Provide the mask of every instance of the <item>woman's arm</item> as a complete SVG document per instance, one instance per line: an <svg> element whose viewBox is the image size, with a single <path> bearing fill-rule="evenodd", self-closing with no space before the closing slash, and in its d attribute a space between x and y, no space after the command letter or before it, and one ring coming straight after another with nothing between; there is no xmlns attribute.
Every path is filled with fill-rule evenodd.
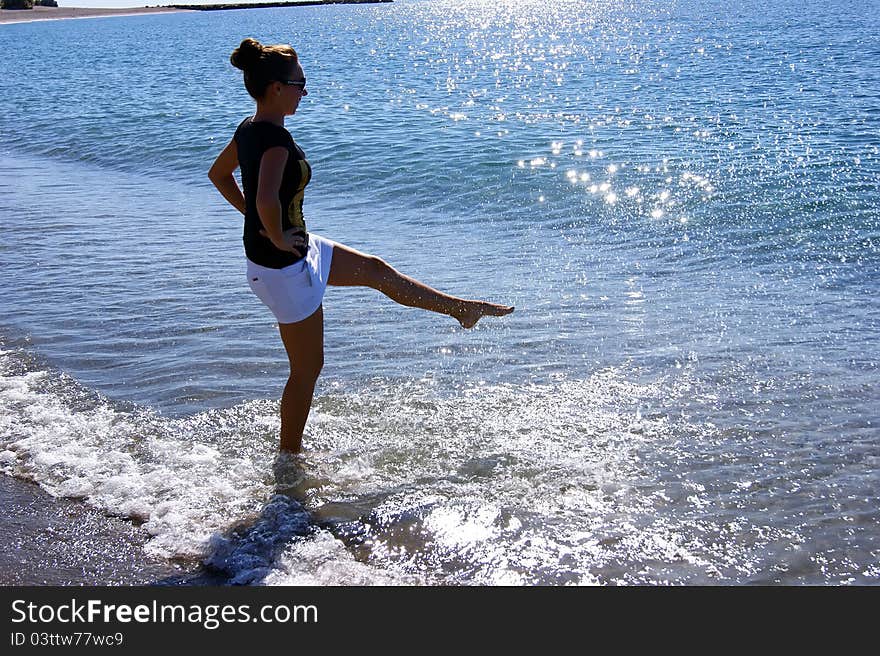
<svg viewBox="0 0 880 656"><path fill-rule="evenodd" d="M263 225L267 237L278 247L283 244L281 210L279 192L288 155L287 149L280 146L267 149L263 154L260 165L257 195L256 200L258 214Z"/></svg>
<svg viewBox="0 0 880 656"><path fill-rule="evenodd" d="M283 251L291 252L301 257L305 252L304 247L305 243L301 236L282 231L282 209L279 197L279 192L288 156L288 149L279 145L268 149L264 153L261 160L256 201L258 214L264 227L262 234L270 239L275 247Z"/></svg>
<svg viewBox="0 0 880 656"><path fill-rule="evenodd" d="M244 197L233 175L239 164L238 159L237 146L233 138L218 156L208 173L209 178L215 186L229 203L243 214L246 214L246 206Z"/></svg>

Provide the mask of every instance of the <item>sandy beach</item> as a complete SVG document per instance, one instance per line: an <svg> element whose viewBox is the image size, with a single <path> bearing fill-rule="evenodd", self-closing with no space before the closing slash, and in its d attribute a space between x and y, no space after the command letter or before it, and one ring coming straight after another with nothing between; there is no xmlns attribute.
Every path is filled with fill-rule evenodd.
<svg viewBox="0 0 880 656"><path fill-rule="evenodd" d="M75 500L52 497L35 484L0 474L0 586L15 585L134 585L170 583L187 578L198 566L198 562L178 563L145 554L143 548L148 536L144 530L129 521L105 515Z"/></svg>
<svg viewBox="0 0 880 656"><path fill-rule="evenodd" d="M175 12L188 11L171 7L101 8L48 7L39 6L29 10L12 10L0 9L0 23L15 23L48 20L87 18Z"/></svg>

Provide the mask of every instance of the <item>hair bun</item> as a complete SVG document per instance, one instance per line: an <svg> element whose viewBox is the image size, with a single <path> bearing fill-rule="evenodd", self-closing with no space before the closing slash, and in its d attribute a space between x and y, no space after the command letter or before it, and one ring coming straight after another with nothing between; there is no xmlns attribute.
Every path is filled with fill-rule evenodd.
<svg viewBox="0 0 880 656"><path fill-rule="evenodd" d="M244 71L246 71L258 63L262 57L263 53L263 46L256 40L252 38L246 38L241 43L233 52L230 59L233 66Z"/></svg>

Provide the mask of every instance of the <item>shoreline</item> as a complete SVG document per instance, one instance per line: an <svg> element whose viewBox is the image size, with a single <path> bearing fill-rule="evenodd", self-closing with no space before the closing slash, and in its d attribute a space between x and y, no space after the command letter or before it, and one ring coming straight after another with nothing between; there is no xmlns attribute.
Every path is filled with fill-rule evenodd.
<svg viewBox="0 0 880 656"><path fill-rule="evenodd" d="M168 6L180 9L196 11L217 11L241 9L277 8L282 7L305 6L327 5L344 4L369 4L390 3L394 0L290 0L286 1L279 1L244 3L227 3L192 5L188 4L176 4Z"/></svg>
<svg viewBox="0 0 880 656"><path fill-rule="evenodd" d="M183 12L189 10L168 6L117 8L87 8L65 7L47 7L39 6L29 10L0 9L0 24L11 24L44 21L106 17L134 15L140 15Z"/></svg>
<svg viewBox="0 0 880 656"><path fill-rule="evenodd" d="M181 4L124 8L99 8L53 7L36 6L29 10L0 9L0 24L7 24L57 20L139 15L186 12L289 7L344 4L366 4L389 3L393 0L295 0L291 1L263 2L245 4L241 3L225 3L198 5Z"/></svg>
<svg viewBox="0 0 880 656"><path fill-rule="evenodd" d="M106 515L76 500L54 497L34 483L0 473L0 586L20 585L29 586L53 585L78 586L182 585L199 583L200 562L176 562L148 555L143 549L148 537L145 531L130 521Z"/></svg>

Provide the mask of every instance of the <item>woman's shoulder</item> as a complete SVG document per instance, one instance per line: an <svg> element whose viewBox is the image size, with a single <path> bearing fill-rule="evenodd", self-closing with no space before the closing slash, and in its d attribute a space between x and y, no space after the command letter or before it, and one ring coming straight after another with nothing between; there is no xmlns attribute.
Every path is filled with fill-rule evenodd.
<svg viewBox="0 0 880 656"><path fill-rule="evenodd" d="M274 145L294 145L293 139L289 132L286 128L267 121L255 121L249 116L242 121L238 126L235 132L235 139L238 140L243 137L257 140L261 142L270 142Z"/></svg>
<svg viewBox="0 0 880 656"><path fill-rule="evenodd" d="M248 116L241 121L238 125L235 131L235 135L237 136L241 133L247 130L253 123L252 116Z"/></svg>

